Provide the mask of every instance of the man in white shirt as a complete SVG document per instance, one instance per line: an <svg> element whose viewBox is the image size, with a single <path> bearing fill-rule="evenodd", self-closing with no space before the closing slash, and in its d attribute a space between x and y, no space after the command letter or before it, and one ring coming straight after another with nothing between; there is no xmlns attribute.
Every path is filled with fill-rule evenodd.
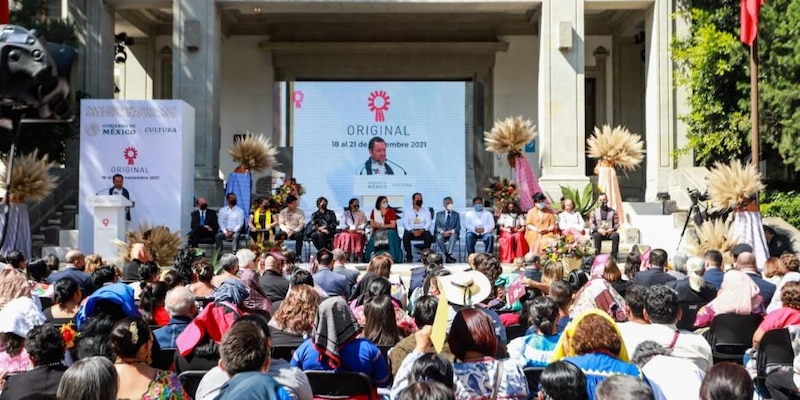
<svg viewBox="0 0 800 400"><path fill-rule="evenodd" d="M422 207L423 203L423 196L419 193L412 194L412 201L413 207L409 210L403 212L402 223L405 230L403 236L403 243L406 255L406 262L412 262L411 240L422 241L425 243L419 248L424 249L428 249L435 240L430 232L432 221L431 211Z"/></svg>
<svg viewBox="0 0 800 400"><path fill-rule="evenodd" d="M244 225L244 212L241 208L237 206L237 199L235 193L229 193L226 198L228 206L221 208L218 214L219 231L215 237L215 243L218 253L221 254L224 240L232 240L232 246L234 253L237 249L240 236L245 236L240 231Z"/></svg>
<svg viewBox="0 0 800 400"><path fill-rule="evenodd" d="M299 199L290 193L286 200L286 206L279 212L279 231L286 233L287 239L295 240L295 252L298 260L302 259L302 251L306 225L304 212L298 207Z"/></svg>
<svg viewBox="0 0 800 400"><path fill-rule="evenodd" d="M473 210L466 212L464 224L466 232L466 242L467 254L471 254L475 252L475 246L478 239L482 240L485 246L485 252L491 254L493 251L493 233L495 226L495 221L492 213L484 209L484 199L477 195L473 200Z"/></svg>

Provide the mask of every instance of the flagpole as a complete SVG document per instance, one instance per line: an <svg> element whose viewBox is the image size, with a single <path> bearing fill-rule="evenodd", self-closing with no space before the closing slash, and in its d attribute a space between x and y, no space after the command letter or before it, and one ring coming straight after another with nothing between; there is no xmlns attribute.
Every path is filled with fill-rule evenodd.
<svg viewBox="0 0 800 400"><path fill-rule="evenodd" d="M750 47L750 70L751 96L751 161L758 171L759 169L759 147L760 143L759 126L759 113L758 70L758 39L756 38Z"/></svg>

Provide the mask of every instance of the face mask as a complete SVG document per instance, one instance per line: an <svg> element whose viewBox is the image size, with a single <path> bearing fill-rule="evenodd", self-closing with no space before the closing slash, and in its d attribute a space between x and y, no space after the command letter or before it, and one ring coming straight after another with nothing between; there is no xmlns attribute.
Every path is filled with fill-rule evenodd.
<svg viewBox="0 0 800 400"><path fill-rule="evenodd" d="M323 203L320 204L320 208L322 209L326 209L327 205L327 204L323 202Z"/></svg>
<svg viewBox="0 0 800 400"><path fill-rule="evenodd" d="M413 203L418 207L422 206L423 202L422 200L417 200Z"/></svg>
<svg viewBox="0 0 800 400"><path fill-rule="evenodd" d="M356 210L358 210L360 207L360 205L355 205L352 207Z"/></svg>
<svg viewBox="0 0 800 400"><path fill-rule="evenodd" d="M601 206L603 209L607 209L608 207L608 203L606 202L601 202Z"/></svg>
<svg viewBox="0 0 800 400"><path fill-rule="evenodd" d="M200 206L199 204L199 209L202 210L206 210L207 208L207 204L201 204Z"/></svg>
<svg viewBox="0 0 800 400"><path fill-rule="evenodd" d="M448 204L445 208L447 209L445 210L451 211L453 210L453 206L452 204Z"/></svg>
<svg viewBox="0 0 800 400"><path fill-rule="evenodd" d="M237 202L238 201L234 199L234 200L229 201L229 204L232 206L236 206Z"/></svg>
<svg viewBox="0 0 800 400"><path fill-rule="evenodd" d="M479 204L474 204L473 207L476 212L479 212L483 210L483 205Z"/></svg>
<svg viewBox="0 0 800 400"><path fill-rule="evenodd" d="M388 207L388 203L383 202L383 203L380 204L380 208L383 209L389 208Z"/></svg>
<svg viewBox="0 0 800 400"><path fill-rule="evenodd" d="M541 203L537 203L536 206L537 208L541 210L545 208L546 207L546 203L542 202Z"/></svg>

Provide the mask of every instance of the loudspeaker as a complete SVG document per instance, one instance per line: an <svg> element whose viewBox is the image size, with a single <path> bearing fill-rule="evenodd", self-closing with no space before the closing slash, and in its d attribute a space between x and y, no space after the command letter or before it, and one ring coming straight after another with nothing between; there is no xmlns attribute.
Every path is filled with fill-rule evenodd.
<svg viewBox="0 0 800 400"><path fill-rule="evenodd" d="M189 51L198 51L200 46L201 40L201 23L197 20L187 20L184 25L184 44L185 48Z"/></svg>

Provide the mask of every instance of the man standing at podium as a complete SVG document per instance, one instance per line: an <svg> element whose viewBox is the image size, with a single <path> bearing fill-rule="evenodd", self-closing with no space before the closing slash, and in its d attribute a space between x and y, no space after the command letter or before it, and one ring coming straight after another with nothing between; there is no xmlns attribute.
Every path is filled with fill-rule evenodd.
<svg viewBox="0 0 800 400"><path fill-rule="evenodd" d="M380 137L374 137L368 142L369 157L359 171L358 175L393 175L396 173L390 164L394 165L402 174L407 175L407 173L405 169L393 161L387 159L387 145L384 139Z"/></svg>
<svg viewBox="0 0 800 400"><path fill-rule="evenodd" d="M126 213L126 222L129 224L131 221L131 215L130 208L135 207L135 199L130 193L123 185L124 181L124 177L120 174L115 174L112 179L114 185L108 190L108 195L120 195L124 197L132 203L131 207L126 207L125 211Z"/></svg>

